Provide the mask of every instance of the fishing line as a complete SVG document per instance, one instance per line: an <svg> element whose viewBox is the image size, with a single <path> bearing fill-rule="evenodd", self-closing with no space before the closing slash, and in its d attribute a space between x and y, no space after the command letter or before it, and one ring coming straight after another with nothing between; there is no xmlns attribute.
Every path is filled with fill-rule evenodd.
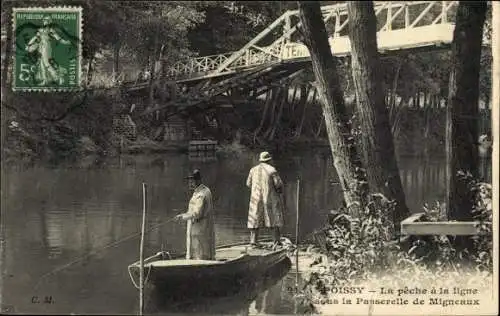
<svg viewBox="0 0 500 316"><path fill-rule="evenodd" d="M73 265L80 262L89 257L109 248L114 247L124 242L139 236L142 232L138 232L121 239L117 241L111 243L99 249L91 251L85 255L81 256L74 260L64 265L60 266L45 274L40 277L38 282L35 284L34 289L36 289L44 278L57 273L63 270L68 268ZM146 230L147 233L161 226L173 221L175 218L175 216L161 223L157 224ZM306 235L306 239L315 233L313 232ZM289 234L283 234L283 237L289 238ZM163 249L163 243L162 246Z"/></svg>
<svg viewBox="0 0 500 316"><path fill-rule="evenodd" d="M53 270L41 276L38 281L34 287L36 289L39 285L42 280L48 276L52 275L65 269L83 260L104 250L109 248L114 247L124 242L140 235L141 235L141 232L138 232L121 239L117 241L111 243L107 245L102 248L92 251L83 256L79 257L76 259L64 265L60 266ZM175 216L161 223L155 225L147 230L146 231L148 232L168 223L173 221L175 218Z"/></svg>

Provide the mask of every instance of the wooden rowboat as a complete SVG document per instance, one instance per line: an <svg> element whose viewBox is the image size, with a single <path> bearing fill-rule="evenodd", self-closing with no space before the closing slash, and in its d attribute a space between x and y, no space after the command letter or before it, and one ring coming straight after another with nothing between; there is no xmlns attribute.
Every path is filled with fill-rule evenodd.
<svg viewBox="0 0 500 316"><path fill-rule="evenodd" d="M210 296L229 295L239 291L257 277L265 273L269 268L286 259L291 248L291 242L283 237L284 245L274 250L270 241L262 242L260 248L253 248L247 243L243 243L219 247L216 250L216 260L185 260L185 255L169 258L169 254L165 252L160 252L153 256L144 259L144 273L147 286L153 286L155 290L159 290L165 295L175 299L198 296ZM138 261L128 266L129 273L134 285L138 287L140 268L140 262Z"/></svg>

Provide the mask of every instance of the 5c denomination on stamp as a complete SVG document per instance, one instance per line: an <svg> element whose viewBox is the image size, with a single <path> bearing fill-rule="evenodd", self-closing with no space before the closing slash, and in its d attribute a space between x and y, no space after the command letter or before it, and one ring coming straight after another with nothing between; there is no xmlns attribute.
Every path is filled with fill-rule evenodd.
<svg viewBox="0 0 500 316"><path fill-rule="evenodd" d="M80 90L81 84L82 22L82 7L56 7L42 8L26 7L26 8L13 8L13 27L15 48L13 76L13 91L42 91L46 92L59 91L69 91Z"/></svg>

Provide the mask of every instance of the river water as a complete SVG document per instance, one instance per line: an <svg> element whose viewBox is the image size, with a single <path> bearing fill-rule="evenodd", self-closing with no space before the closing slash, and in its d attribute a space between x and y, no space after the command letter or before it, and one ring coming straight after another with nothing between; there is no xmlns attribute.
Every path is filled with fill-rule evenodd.
<svg viewBox="0 0 500 316"><path fill-rule="evenodd" d="M163 154L159 155L126 156L104 159L89 157L77 163L52 166L11 166L2 171L2 217L5 240L2 258L1 298L3 311L22 313L63 314L135 314L138 309L138 294L128 276L127 265L138 260L139 238L135 237L104 250L103 248L126 237L140 232L142 201L142 182L146 183L148 190L147 228L160 224L186 208L189 197L185 178L192 168L200 168L205 182L213 191L216 213L215 230L218 245L247 241L246 219L249 196L245 183L249 169L256 163L257 153L246 153L237 157L213 159L194 159L184 155ZM308 151L277 158L277 167L286 184L287 213L284 235L294 236L296 218L296 178L301 178L300 209L300 240L310 237L312 231L322 225L329 210L341 204L341 193L339 185L335 184L335 173L329 153ZM292 273L284 275L289 267L283 267L261 283L255 293L227 300L212 301L208 304L198 304L181 307L183 311L240 314L291 314L297 311L290 289L294 286L295 278ZM398 160L408 205L413 212L421 211L424 203L443 199L445 191L445 158L427 159L401 155ZM162 249L175 253L183 253L185 245L185 224L170 222L148 232L145 241L145 254L150 255ZM147 305L155 305L147 300Z"/></svg>

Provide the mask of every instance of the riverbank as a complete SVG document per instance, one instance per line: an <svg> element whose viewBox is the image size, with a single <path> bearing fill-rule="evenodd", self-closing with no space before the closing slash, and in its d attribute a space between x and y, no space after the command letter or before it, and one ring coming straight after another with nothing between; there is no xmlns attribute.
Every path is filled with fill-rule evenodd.
<svg viewBox="0 0 500 316"><path fill-rule="evenodd" d="M479 309L483 311L489 310L493 311L495 307L493 302L494 278L493 273L486 271L479 271L469 267L441 268L433 269L414 262L407 262L403 265L396 262L377 273L368 273L364 278L353 278L348 282L322 288L317 281L321 279L334 278L336 271L331 269L332 264L327 257L314 251L299 251L299 266L301 291L296 297L303 306L309 306L309 314L335 315L388 315L419 314L423 308L429 314L433 315L455 313L460 310L467 314ZM293 265L291 269L296 269L295 258L292 258Z"/></svg>
<svg viewBox="0 0 500 316"><path fill-rule="evenodd" d="M295 252L292 257L292 269L299 272L299 291L296 298L302 307L306 309L308 314L339 315L346 315L346 311L351 315L400 315L410 313L418 314L423 307L430 314L446 314L452 311L463 310L466 315L479 308L493 311L495 307L493 302L495 281L492 271L478 269L475 265L469 266L458 264L431 267L417 260L406 258L406 253L394 251L395 260L385 266L375 270L363 271L360 276L355 276L342 282L335 281L337 271L335 261L322 252L313 244L301 245L298 255L298 271L296 264Z"/></svg>
<svg viewBox="0 0 500 316"><path fill-rule="evenodd" d="M491 227L483 226L481 233L471 237L468 249L455 248L454 236L410 236L392 242L386 216L390 205L382 199L360 220L352 218L342 209L330 213L326 224L316 235L314 242L302 245L298 254L298 263L301 279L300 296L312 306L315 313L331 315L343 315L347 307L350 315L378 314L383 315L399 315L405 313L418 313L419 309L425 307L426 312L433 314L446 314L452 311L463 310L466 315L475 310L494 311L493 247ZM476 193L475 220L481 222L492 222L492 191L491 184L478 182L469 178L471 191ZM429 221L440 221L445 210L437 207L426 209Z"/></svg>
<svg viewBox="0 0 500 316"><path fill-rule="evenodd" d="M31 132L17 125L9 126L6 143L2 150L3 161L8 164L12 162L35 162L60 161L86 159L86 157L95 155L111 157L122 155L143 155L169 153L188 154L189 141L155 141L140 135L132 140L120 135L112 133L105 142L96 142L91 137L85 136L79 138L74 135L66 135L62 137L58 134L50 141L42 139ZM250 151L265 150L277 153L303 150L328 148L328 142L324 140L301 138L284 141L271 142L264 144L242 144L236 141L220 143L216 146L216 152L207 154L223 157L232 156L246 153Z"/></svg>
<svg viewBox="0 0 500 316"><path fill-rule="evenodd" d="M452 308L467 311L477 310L479 304L483 310L494 308L493 300L494 278L493 273L458 266L454 269L437 269L433 270L417 264L409 264L405 267L386 267L382 273L372 273L362 279L353 279L348 283L327 288L321 291L310 282L318 277L336 273L329 269L327 258L316 253L302 251L299 255L299 269L301 277L302 291L297 297L303 301L303 305L311 304L311 314L336 315L346 315L347 309L349 315L399 315L411 313L418 314L424 306L427 313L435 315L444 313ZM453 304L465 304L460 307Z"/></svg>
<svg viewBox="0 0 500 316"><path fill-rule="evenodd" d="M53 126L47 126L35 129L30 125L12 121L6 130L6 136L2 154L5 161L53 161L69 159L78 159L90 155L116 156L122 154L135 154L133 155L164 153L187 153L189 140L177 141L156 141L140 134L132 139L109 131L105 133L92 130L91 136L78 136L82 133L70 124L60 122ZM219 141L217 148L217 154L222 156L231 155L238 151L242 152L251 151L269 151L275 154L307 150L321 150L326 152L330 151L328 139L321 137L311 137L307 136L279 138L269 141L255 141L250 134L243 133L242 137L224 141ZM411 155L432 156L444 154L444 144L441 138L428 138L417 135L407 135L395 138L395 150L398 155Z"/></svg>

